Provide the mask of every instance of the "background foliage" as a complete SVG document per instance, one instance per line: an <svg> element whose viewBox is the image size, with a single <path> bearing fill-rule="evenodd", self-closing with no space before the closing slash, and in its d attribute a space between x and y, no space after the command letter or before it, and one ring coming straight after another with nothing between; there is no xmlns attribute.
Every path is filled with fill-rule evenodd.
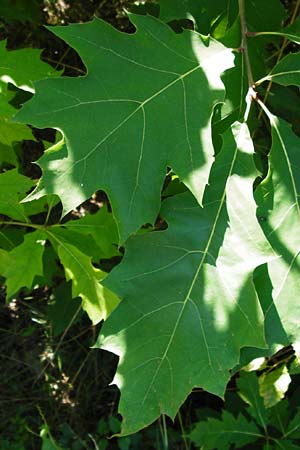
<svg viewBox="0 0 300 450"><path fill-rule="evenodd" d="M201 1L162 0L158 2L17 0L2 0L0 7L1 26L0 57L0 272L1 280L0 359L2 379L0 387L0 449L204 449L297 449L300 438L299 395L299 155L299 1Z"/></svg>

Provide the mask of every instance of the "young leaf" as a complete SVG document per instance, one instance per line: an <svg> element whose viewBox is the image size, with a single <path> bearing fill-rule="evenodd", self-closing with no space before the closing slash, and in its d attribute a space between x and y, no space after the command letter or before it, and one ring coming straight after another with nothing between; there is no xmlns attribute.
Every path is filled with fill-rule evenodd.
<svg viewBox="0 0 300 450"><path fill-rule="evenodd" d="M238 363L240 348L246 345L264 347L263 320L252 280L252 270L268 257L269 248L260 231L255 216L255 206L252 196L252 187L255 171L252 159L253 145L246 125L237 123L224 135L224 150L218 155L211 174L209 187L204 198L205 207L201 209L189 192L164 201L162 213L170 226L167 231L149 233L130 239L126 248L125 260L108 276L104 283L124 299L103 327L96 345L120 355L120 362L115 379L121 390L120 412L123 416L122 434L132 433L154 421L162 412L174 418L179 407L194 386L199 386L218 395L223 395L229 376L229 369ZM247 215L242 214L246 206Z"/></svg>
<svg viewBox="0 0 300 450"><path fill-rule="evenodd" d="M268 176L261 184L256 191L256 197L258 205L258 217L263 231L276 252L280 257L268 263L268 271L273 290L272 294L273 302L284 329L288 336L291 343L300 341L300 323L298 319L300 314L300 304L298 300L298 295L300 291L300 235L298 231L300 215L300 204L299 200L300 186L300 180L298 175L300 164L299 152L300 140L293 132L290 125L283 120L274 116L265 109L270 119L272 130L272 146L269 159L270 163ZM267 279L261 278L257 286L261 296L265 295L264 287Z"/></svg>
<svg viewBox="0 0 300 450"><path fill-rule="evenodd" d="M279 84L286 86L291 85L295 85L300 86L300 54L296 53L297 54L290 54L285 56L279 63L275 65L270 74L257 81L255 84L258 85L267 80L270 80Z"/></svg>
<svg viewBox="0 0 300 450"><path fill-rule="evenodd" d="M15 120L30 123L38 127L55 127L63 132L66 145L56 152L46 153L43 158L44 176L34 196L40 196L46 193L57 193L61 198L66 213L88 198L101 187L109 194L122 242L143 224L154 221L159 209L161 190L167 166L171 166L200 202L208 179L214 153L211 137L211 118L213 107L224 99L224 88L220 78L221 73L234 64L231 51L212 39L203 41L199 34L186 29L180 36L154 17L129 15L137 30L135 34L121 33L103 21L96 19L89 23L71 25L67 27L57 27L52 31L79 52L88 70L87 76L74 79L68 78L45 80L35 83L36 94L17 115ZM55 167L53 172L47 174L46 165Z"/></svg>
<svg viewBox="0 0 300 450"><path fill-rule="evenodd" d="M198 422L196 426L189 436L191 440L203 450L212 450L216 449L229 450L232 448L232 444L234 444L236 448L240 448L263 437L254 422L248 422L241 414L236 418L225 410L222 414L222 420L218 420L210 417L206 422Z"/></svg>
<svg viewBox="0 0 300 450"><path fill-rule="evenodd" d="M116 224L111 213L109 213L106 206L104 206L94 214L88 214L80 219L67 222L65 226L68 230L77 231L78 233L91 235L94 239L101 252L100 258L108 258L120 254L117 247L118 239L118 232Z"/></svg>
<svg viewBox="0 0 300 450"><path fill-rule="evenodd" d="M45 238L44 232L37 230L33 232L26 234L23 243L16 247L7 254L9 259L7 265L2 273L5 278L6 276L7 296L8 299L12 297L17 291L23 287L31 288L34 279L36 275L43 275L43 268L42 259L44 250Z"/></svg>
<svg viewBox="0 0 300 450"><path fill-rule="evenodd" d="M270 408L283 399L288 389L291 379L288 371L286 366L282 365L276 369L269 372L264 372L259 378L259 391L261 396L264 400L264 404L266 408Z"/></svg>
<svg viewBox="0 0 300 450"><path fill-rule="evenodd" d="M0 174L0 213L8 216L13 219L27 222L28 220L25 213L23 205L19 201L24 197L26 192L35 184L34 181L18 173L17 169L14 169Z"/></svg>
<svg viewBox="0 0 300 450"><path fill-rule="evenodd" d="M93 324L95 324L108 317L119 302L118 297L112 293L109 289L100 284L107 274L96 268L91 264L91 259L74 246L65 242L61 242L57 245L56 243L58 255L65 271L67 281L72 279L72 293L73 297L82 297L82 307L87 313Z"/></svg>

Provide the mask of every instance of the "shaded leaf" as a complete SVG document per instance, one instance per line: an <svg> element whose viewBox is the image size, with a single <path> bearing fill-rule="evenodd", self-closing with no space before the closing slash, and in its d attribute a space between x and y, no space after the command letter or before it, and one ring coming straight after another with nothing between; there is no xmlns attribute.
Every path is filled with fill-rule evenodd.
<svg viewBox="0 0 300 450"><path fill-rule="evenodd" d="M233 58L231 51L212 39L203 41L198 33L188 30L177 36L168 26L151 16L130 15L131 20L137 28L136 34L121 33L97 18L93 22L54 28L53 32L79 52L88 70L88 75L74 79L68 78L45 80L35 83L36 94L17 115L15 120L30 123L38 127L53 127L62 131L66 141L52 151L46 152L41 161L43 176L41 183L31 198L36 198L48 193L55 193L60 196L66 213L87 199L99 188L103 188L109 195L122 241L143 224L153 222L159 210L161 190L167 166L171 166L200 202L208 179L214 152L211 139L211 117L213 107L224 99L224 88L220 79L221 72L232 66Z"/></svg>
<svg viewBox="0 0 300 450"><path fill-rule="evenodd" d="M34 137L30 128L22 124L12 123L0 117L0 166L6 163L16 166L18 165L18 162L16 154L14 150L14 144L23 140L34 140Z"/></svg>
<svg viewBox="0 0 300 450"><path fill-rule="evenodd" d="M272 3L268 0L249 0L245 2L245 3L247 27L249 31L255 31L278 30L278 28L281 28L282 24L285 19L287 14L285 9L280 0L272 0Z"/></svg>
<svg viewBox="0 0 300 450"><path fill-rule="evenodd" d="M109 258L119 254L117 246L119 240L117 227L112 214L107 211L107 206L104 206L94 214L87 214L82 218L67 222L65 226L68 230L72 230L85 235L87 234L91 235L94 239L101 252L101 258Z"/></svg>
<svg viewBox="0 0 300 450"><path fill-rule="evenodd" d="M162 21L169 22L175 19L184 19L186 18L192 20L195 24L198 31L202 34L208 34L213 32L215 27L221 24L223 29L225 29L233 22L234 18L238 11L237 5L237 1L230 2L229 6L227 0L216 0L214 1L204 0L196 2L193 0L159 0L160 10L159 16Z"/></svg>
<svg viewBox="0 0 300 450"><path fill-rule="evenodd" d="M238 380L237 383L239 390L239 394L243 400L247 402L249 406L247 410L250 415L255 419L257 424L260 425L266 432L267 426L267 419L268 421L267 411L264 405L263 398L260 396L258 378L255 372L244 372L242 371Z"/></svg>
<svg viewBox="0 0 300 450"><path fill-rule="evenodd" d="M60 225L56 226L55 225L51 227L51 235L55 237L58 242L71 244L79 249L83 253L89 256L94 262L98 262L103 256L101 249L97 245L95 241L91 235L87 234L82 234L81 232L73 231L72 227L69 229Z"/></svg>
<svg viewBox="0 0 300 450"><path fill-rule="evenodd" d="M270 74L257 81L255 84L257 85L267 80L270 80L279 84L286 86L291 85L295 85L300 86L300 54L296 53L297 54L290 54L285 56L280 62L275 65Z"/></svg>
<svg viewBox="0 0 300 450"><path fill-rule="evenodd" d="M96 345L120 355L120 362L115 379L121 390L120 412L123 416L122 434L132 433L154 421L161 412L174 417L179 407L194 386L199 386L222 397L229 378L229 368L237 364L241 347L246 345L265 347L262 316L252 281L252 269L269 257L269 248L260 231L255 218L255 206L252 196L252 184L255 171L252 158L253 147L246 124L236 124L224 136L224 150L218 155L210 179L210 185L204 197L205 208L201 209L189 192L164 201L162 214L169 226L167 231L148 233L130 239L127 244L125 257L119 266L112 271L104 283L124 299L103 327ZM247 207L247 217L241 212Z"/></svg>
<svg viewBox="0 0 300 450"><path fill-rule="evenodd" d="M72 298L72 288L71 283L62 283L53 291L54 300L48 305L47 312L47 316L51 323L54 336L56 336L66 330L70 325L78 322L82 316L81 301L79 298Z"/></svg>
<svg viewBox="0 0 300 450"><path fill-rule="evenodd" d="M296 439L299 440L300 438L300 411L299 408L296 414L290 422L289 425L286 435L287 436L291 439L296 440Z"/></svg>
<svg viewBox="0 0 300 450"><path fill-rule="evenodd" d="M284 399L268 410L268 418L269 416L268 422L269 426L272 426L276 428L284 436L287 430L290 418L290 406L287 400L288 399Z"/></svg>
<svg viewBox="0 0 300 450"><path fill-rule="evenodd" d="M19 202L25 195L28 190L35 184L34 181L18 173L17 169L14 169L0 174L0 213L8 216L13 219L27 222L28 220L25 213L23 205Z"/></svg>
<svg viewBox="0 0 300 450"><path fill-rule="evenodd" d="M191 440L203 450L212 450L217 449L228 450L232 448L232 444L234 444L235 448L239 448L249 443L254 442L263 436L260 432L255 423L247 421L241 414L236 418L225 410L222 414L222 420L210 418L205 422L199 422L189 436Z"/></svg>
<svg viewBox="0 0 300 450"><path fill-rule="evenodd" d="M45 234L39 230L34 231L34 232L26 234L24 238L24 242L8 253L9 261L2 274L6 278L7 294L7 298L10 298L22 288L26 287L31 290L33 281L36 275L43 275L43 267L42 260L45 242Z"/></svg>

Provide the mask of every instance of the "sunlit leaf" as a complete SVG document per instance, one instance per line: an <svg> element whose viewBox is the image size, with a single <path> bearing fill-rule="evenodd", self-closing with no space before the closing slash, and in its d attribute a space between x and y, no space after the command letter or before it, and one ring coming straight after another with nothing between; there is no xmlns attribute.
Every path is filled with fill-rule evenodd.
<svg viewBox="0 0 300 450"><path fill-rule="evenodd" d="M299 342L300 336L300 323L298 319L300 314L300 304L298 300L300 289L300 235L298 231L300 220L300 204L299 200L300 184L299 172L300 166L299 150L300 146L300 140L293 132L290 125L283 120L274 116L266 110L270 120L272 129L272 146L269 159L270 163L268 176L259 187L256 192L256 196L258 204L258 217L263 231L279 257L268 264L268 270L272 291L266 292L267 275L259 280L257 286L263 301L268 294L269 312L273 311L278 315L284 330L289 338L290 342ZM273 337L276 343L276 336Z"/></svg>
<svg viewBox="0 0 300 450"><path fill-rule="evenodd" d="M51 30L78 51L89 71L86 77L44 80L35 83L36 93L16 117L17 121L27 122L39 127L52 127L62 131L65 140L56 151L46 152L42 159L43 177L34 197L50 193L57 193L62 201L65 213L77 206L102 187L109 195L122 241L145 223L153 223L159 210L161 190L167 166L171 166L181 179L191 190L200 203L209 175L214 153L211 137L211 119L213 107L224 99L224 88L220 78L221 73L234 64L231 51L212 39L203 41L199 34L186 29L181 35L176 34L166 25L151 16L129 15L137 30L134 34L121 33L103 21L96 19L89 23L71 25L67 27L56 27Z"/></svg>
<svg viewBox="0 0 300 450"><path fill-rule="evenodd" d="M269 257L269 248L260 231L255 218L255 206L252 196L252 184L255 171L252 159L253 147L246 124L237 123L224 136L224 148L218 156L210 178L210 185L204 197L205 208L201 209L190 194L178 195L164 202L162 213L169 226L167 231L149 233L130 239L126 248L125 260L109 275L105 284L117 293L123 300L103 327L97 345L118 354L120 361L115 381L121 390L120 412L123 416L122 433L129 434L152 422L162 413L174 417L179 407L194 386L199 386L218 395L223 395L229 376L229 369L238 363L240 348L246 345L264 347L263 320L252 280L252 270ZM248 215L242 214L246 206Z"/></svg>
<svg viewBox="0 0 300 450"><path fill-rule="evenodd" d="M57 249L58 255L64 268L67 280L72 280L72 293L73 297L82 297L82 307L87 313L93 324L95 324L108 317L119 302L118 297L112 293L109 289L99 283L105 278L106 274L100 270L95 268L91 263L91 259L74 246L64 242L57 242Z"/></svg>

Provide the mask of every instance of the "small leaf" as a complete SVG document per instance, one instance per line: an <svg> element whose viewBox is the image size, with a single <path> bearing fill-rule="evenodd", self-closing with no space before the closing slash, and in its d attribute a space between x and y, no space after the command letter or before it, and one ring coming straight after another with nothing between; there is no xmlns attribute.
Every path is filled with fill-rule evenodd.
<svg viewBox="0 0 300 450"><path fill-rule="evenodd" d="M214 29L218 24L220 30L220 25L222 22L222 28L225 29L231 25L237 12L237 3L231 2L229 6L227 0L214 0L213 2L209 0L202 0L201 4L192 0L159 0L160 10L160 19L166 22L169 22L176 19L189 19L193 21L198 31L203 35L213 34Z"/></svg>
<svg viewBox="0 0 300 450"><path fill-rule="evenodd" d="M199 422L189 436L192 441L197 445L204 450L211 450L218 449L227 450L231 449L234 443L235 448L240 448L263 437L254 422L248 422L241 414L236 418L225 410L222 414L222 420L210 418L205 422Z"/></svg>
<svg viewBox="0 0 300 450"><path fill-rule="evenodd" d="M24 238L24 242L8 253L9 260L7 265L2 274L6 278L7 292L7 299L11 298L18 290L24 287L26 287L31 290L33 281L36 275L43 275L43 267L42 260L45 242L45 234L39 230L34 231L34 232L26 234Z"/></svg>
<svg viewBox="0 0 300 450"><path fill-rule="evenodd" d="M23 140L34 140L34 137L30 128L22 124L12 123L0 117L0 168L4 163L16 166L18 163L16 154L14 150L14 146L17 142L21 142Z"/></svg>
<svg viewBox="0 0 300 450"><path fill-rule="evenodd" d="M267 80L270 80L276 83L286 86L290 85L294 85L299 86L300 84L300 54L296 53L294 54L290 54L285 56L280 62L275 65L270 74L257 81L255 84L258 85Z"/></svg>
<svg viewBox="0 0 300 450"><path fill-rule="evenodd" d="M64 268L67 280L72 280L72 293L73 297L82 297L82 307L87 313L93 324L95 324L107 318L115 308L119 302L118 298L107 288L99 283L105 278L106 273L94 267L91 263L91 258L87 256L74 246L64 242L60 242L57 246L58 255Z"/></svg>
<svg viewBox="0 0 300 450"><path fill-rule="evenodd" d="M26 192L35 184L34 181L18 173L17 169L14 169L0 174L0 213L8 216L13 219L27 222L28 220L25 213L23 205L19 201L24 197Z"/></svg>
<svg viewBox="0 0 300 450"><path fill-rule="evenodd" d="M283 399L286 393L291 382L291 378L288 371L286 366L282 365L274 370L267 372L262 373L259 378L259 392L264 401L265 408L270 408Z"/></svg>
<svg viewBox="0 0 300 450"><path fill-rule="evenodd" d="M82 234L90 234L94 239L101 252L101 258L109 258L119 254L117 246L119 240L117 226L112 214L107 211L107 206L104 206L94 214L87 214L82 218L67 222L65 225L68 230L76 231Z"/></svg>

